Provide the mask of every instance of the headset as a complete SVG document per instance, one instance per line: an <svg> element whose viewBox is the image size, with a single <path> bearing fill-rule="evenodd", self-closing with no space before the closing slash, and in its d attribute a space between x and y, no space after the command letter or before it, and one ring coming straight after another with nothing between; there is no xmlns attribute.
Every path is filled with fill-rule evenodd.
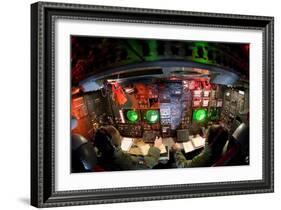
<svg viewBox="0 0 281 210"><path fill-rule="evenodd" d="M212 139L214 140L208 145L211 146L217 142L218 140L218 138L224 131L228 137L228 133L226 129L222 126L221 125L221 129L216 133ZM209 144L209 141L208 142Z"/></svg>
<svg viewBox="0 0 281 210"><path fill-rule="evenodd" d="M216 133L212 139L214 140L209 144L207 145L211 148L213 148L213 145L217 143L219 141L219 137L220 137L222 133L225 133L227 137L226 141L227 141L227 140L229 136L228 132L222 125L221 127L217 133ZM225 144L226 142L224 142L224 146ZM207 137L209 138L209 136ZM207 140L209 141L209 139Z"/></svg>
<svg viewBox="0 0 281 210"><path fill-rule="evenodd" d="M100 127L96 132L95 136L94 145L99 149L101 153L112 154L113 154L116 149L116 148L112 141L112 137L111 135L106 128L107 127Z"/></svg>

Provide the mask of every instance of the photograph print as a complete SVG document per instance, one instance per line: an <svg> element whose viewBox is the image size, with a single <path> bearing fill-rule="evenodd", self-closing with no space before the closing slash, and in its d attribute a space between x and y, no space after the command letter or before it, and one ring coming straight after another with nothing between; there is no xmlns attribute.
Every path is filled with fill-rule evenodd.
<svg viewBox="0 0 281 210"><path fill-rule="evenodd" d="M249 57L249 43L211 42L196 40L176 40L103 37L70 35L71 99L70 127L71 137L71 173L123 171L132 170L148 170L205 167L227 167L249 165L251 158L249 154Z"/></svg>

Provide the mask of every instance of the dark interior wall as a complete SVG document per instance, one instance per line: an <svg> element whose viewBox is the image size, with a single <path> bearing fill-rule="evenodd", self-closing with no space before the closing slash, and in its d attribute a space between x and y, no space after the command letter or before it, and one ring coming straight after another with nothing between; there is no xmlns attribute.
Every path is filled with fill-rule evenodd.
<svg viewBox="0 0 281 210"><path fill-rule="evenodd" d="M72 112L71 115L75 117L77 120L77 126L70 132L74 133L77 133L84 136L84 137L88 139L88 140L92 138L93 130L91 124L91 122L88 109L83 96L79 96L79 97L72 98L72 103L71 108Z"/></svg>
<svg viewBox="0 0 281 210"><path fill-rule="evenodd" d="M89 117L90 116L86 116L82 118L77 121L77 127L72 130L72 133L76 133L81 135L85 137L86 139L91 140L91 139L93 136L93 130L91 126L91 121Z"/></svg>
<svg viewBox="0 0 281 210"><path fill-rule="evenodd" d="M88 139L92 138L96 128L102 125L108 124L112 124L113 115L111 105L109 98L111 93L105 93L100 90L98 91L91 92L72 97L72 114L77 120L77 127L72 130L72 133L78 133L82 135Z"/></svg>

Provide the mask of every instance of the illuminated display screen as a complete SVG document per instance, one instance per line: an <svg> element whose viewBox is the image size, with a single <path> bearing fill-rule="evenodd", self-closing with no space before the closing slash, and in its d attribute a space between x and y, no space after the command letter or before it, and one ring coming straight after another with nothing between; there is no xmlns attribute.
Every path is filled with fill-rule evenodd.
<svg viewBox="0 0 281 210"><path fill-rule="evenodd" d="M202 90L194 90L193 95L195 97L201 97L202 95Z"/></svg>
<svg viewBox="0 0 281 210"><path fill-rule="evenodd" d="M208 114L208 118L211 120L215 120L219 119L219 109L215 108L211 108Z"/></svg>
<svg viewBox="0 0 281 210"><path fill-rule="evenodd" d="M209 90L205 90L203 94L204 97L209 97L210 93L210 91Z"/></svg>
<svg viewBox="0 0 281 210"><path fill-rule="evenodd" d="M193 115L193 120L197 122L202 122L206 119L207 115L207 110L205 109L196 109L198 110L194 110Z"/></svg>
<svg viewBox="0 0 281 210"><path fill-rule="evenodd" d="M201 99L194 99L193 102L193 107L197 107L201 106Z"/></svg>
<svg viewBox="0 0 281 210"><path fill-rule="evenodd" d="M138 121L139 119L139 113L137 111L133 110L126 110L124 114L125 114L126 118L126 120L133 123Z"/></svg>
<svg viewBox="0 0 281 210"><path fill-rule="evenodd" d="M158 122L160 117L159 112L158 110L147 110L144 114L144 120L146 120L146 122L151 123L156 123Z"/></svg>
<svg viewBox="0 0 281 210"><path fill-rule="evenodd" d="M218 99L220 100L217 100L217 107L222 107L223 103L222 99Z"/></svg>
<svg viewBox="0 0 281 210"><path fill-rule="evenodd" d="M202 107L203 106L204 107L208 107L209 105L209 99L203 99Z"/></svg>

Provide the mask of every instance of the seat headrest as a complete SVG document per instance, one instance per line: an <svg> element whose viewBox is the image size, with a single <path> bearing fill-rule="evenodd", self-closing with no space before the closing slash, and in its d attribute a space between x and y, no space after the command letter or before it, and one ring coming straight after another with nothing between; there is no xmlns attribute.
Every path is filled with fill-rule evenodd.
<svg viewBox="0 0 281 210"><path fill-rule="evenodd" d="M72 150L76 150L77 149L82 145L88 142L88 140L86 138L79 134L74 134L71 136L72 146Z"/></svg>
<svg viewBox="0 0 281 210"><path fill-rule="evenodd" d="M242 145L249 144L249 128L245 123L241 123L236 129L232 135L232 136L238 143Z"/></svg>

